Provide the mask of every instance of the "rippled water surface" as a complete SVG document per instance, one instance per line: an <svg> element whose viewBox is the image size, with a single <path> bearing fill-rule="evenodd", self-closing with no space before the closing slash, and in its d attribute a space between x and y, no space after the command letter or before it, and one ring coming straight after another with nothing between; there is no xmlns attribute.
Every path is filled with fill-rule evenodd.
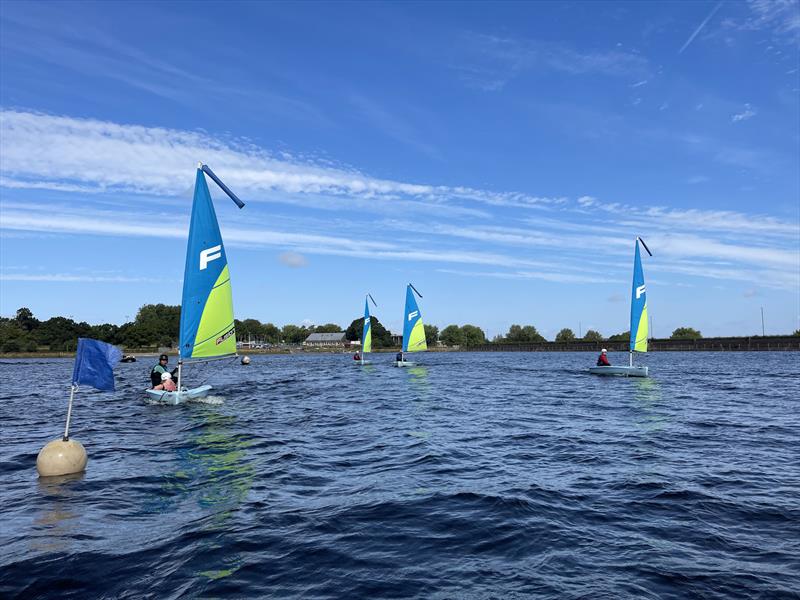
<svg viewBox="0 0 800 600"><path fill-rule="evenodd" d="M72 360L0 361L2 444L0 471L0 597L118 598L237 597L608 598L796 598L800 579L800 353L659 353L646 356L652 379L601 379L584 373L595 356L581 353L430 353L413 369L390 368L391 355L373 355L373 366L356 367L348 355L254 357L252 365L205 366L194 373L195 382L209 378L219 394L206 403L172 407L147 404L141 390L148 378L150 361L117 366L117 392L109 395L81 388L76 397L72 435L86 446L90 464L82 477L38 480L35 455L63 427Z"/></svg>

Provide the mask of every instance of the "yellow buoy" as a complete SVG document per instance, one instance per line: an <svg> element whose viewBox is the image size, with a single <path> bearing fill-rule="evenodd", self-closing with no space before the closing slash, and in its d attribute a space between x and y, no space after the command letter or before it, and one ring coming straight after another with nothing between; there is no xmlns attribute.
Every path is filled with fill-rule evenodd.
<svg viewBox="0 0 800 600"><path fill-rule="evenodd" d="M86 451L82 444L76 440L59 438L48 443L38 454L36 463L37 471L41 477L57 476L83 472L85 470L88 458Z"/></svg>

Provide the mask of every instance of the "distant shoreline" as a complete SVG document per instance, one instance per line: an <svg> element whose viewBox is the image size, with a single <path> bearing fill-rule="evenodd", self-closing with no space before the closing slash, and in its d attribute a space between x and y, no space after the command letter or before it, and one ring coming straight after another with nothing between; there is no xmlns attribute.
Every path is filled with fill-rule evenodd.
<svg viewBox="0 0 800 600"><path fill-rule="evenodd" d="M692 340L652 339L649 343L649 352L676 351L800 351L800 336L752 336L748 337L703 338ZM537 342L512 344L506 343L490 343L468 347L429 347L428 352L599 352L603 347L612 352L628 352L628 341L608 341L592 342L576 340L571 342ZM239 348L238 355L279 355L338 354L354 354L358 347L295 347L278 347L257 349ZM4 358L74 358L74 352L60 352L42 351L40 352L14 352L0 354L0 361ZM139 351L135 349L123 350L125 354L144 359L156 357L160 353L149 350ZM399 353L400 347L375 349L371 353ZM176 350L170 350L165 353L172 356L177 356Z"/></svg>

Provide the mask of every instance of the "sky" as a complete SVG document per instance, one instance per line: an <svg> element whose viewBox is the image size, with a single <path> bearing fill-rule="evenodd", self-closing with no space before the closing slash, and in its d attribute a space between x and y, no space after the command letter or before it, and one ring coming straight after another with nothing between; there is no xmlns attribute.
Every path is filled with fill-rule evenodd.
<svg viewBox="0 0 800 600"><path fill-rule="evenodd" d="M663 338L682 325L707 335L760 335L762 306L767 334L789 333L800 327L800 3L788 0L737 2L325 3L7 2L0 3L0 315L9 316L25 305L41 320L60 314L92 323L129 321L144 303L179 304L196 164L207 163L248 205L242 210L212 190L231 271L236 316L279 324L348 323L363 314L364 295L371 292L378 305L372 313L393 331L401 331L405 287L410 281L422 293L420 307L426 324L478 324L491 338L515 323L535 325L550 340L563 327L609 335L628 330L635 236L645 239L654 256L642 255L654 336Z"/></svg>

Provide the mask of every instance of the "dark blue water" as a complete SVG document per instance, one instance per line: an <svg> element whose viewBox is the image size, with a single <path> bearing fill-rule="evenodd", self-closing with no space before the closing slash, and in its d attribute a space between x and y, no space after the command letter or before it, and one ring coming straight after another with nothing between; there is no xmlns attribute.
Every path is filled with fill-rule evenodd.
<svg viewBox="0 0 800 600"><path fill-rule="evenodd" d="M251 366L208 367L195 373L195 383L209 376L221 394L209 403L169 407L146 404L142 392L150 363L118 365L118 391L110 395L83 389L77 394L72 434L86 446L90 459L85 475L41 481L34 470L37 452L63 429L71 360L0 361L2 444L0 471L0 596L77 598L282 597L325 598L796 598L800 580L800 353L659 353L646 356L652 379L604 379L584 374L595 355L576 353L436 353L423 356L425 366L409 369L390 368L391 355L374 355L375 365L359 369L347 355L255 357ZM14 381L35 382L21 390Z"/></svg>

